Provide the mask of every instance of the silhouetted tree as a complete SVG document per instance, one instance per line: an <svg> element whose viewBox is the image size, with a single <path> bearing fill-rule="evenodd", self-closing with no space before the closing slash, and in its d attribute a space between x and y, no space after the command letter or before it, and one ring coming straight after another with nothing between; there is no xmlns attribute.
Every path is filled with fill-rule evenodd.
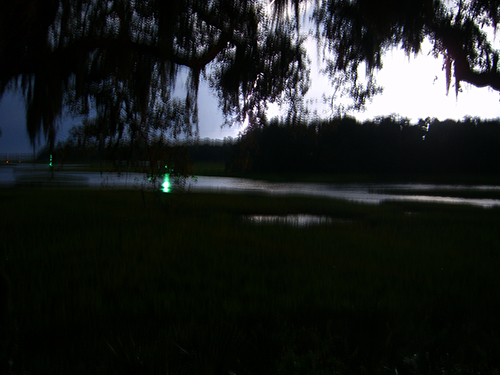
<svg viewBox="0 0 500 375"><path fill-rule="evenodd" d="M230 170L234 172L297 173L366 174L385 176L394 176L450 174L494 174L500 172L500 120L463 119L463 121L428 119L420 121L414 125L409 123L409 119L392 116L388 116L361 123L351 117L335 118L330 120L314 121L308 124L293 124L274 120L262 127L248 130L234 147L229 164Z"/></svg>
<svg viewBox="0 0 500 375"><path fill-rule="evenodd" d="M360 108L367 100L380 91L374 79L374 72L382 67L384 52L393 47L404 49L408 54L420 52L424 40L429 39L433 44L433 52L436 58L440 55L444 58L448 91L454 78L455 91L458 96L461 81L480 87L488 87L500 91L499 51L492 46L492 37L500 21L500 2L496 0L411 0L407 1L389 0L323 0L319 1L297 0L275 0L276 8L284 9L292 4L298 15L301 4L314 2L314 12L313 19L317 26L317 35L319 42L328 52L325 70L332 80L334 97L339 91L356 98L353 108ZM360 79L360 65L364 65L366 76L365 80Z"/></svg>
<svg viewBox="0 0 500 375"><path fill-rule="evenodd" d="M128 0L99 1L83 0L7 0L0 3L0 94L9 87L21 88L26 99L28 131L32 142L42 131L53 146L57 120L65 108L86 113L93 107L100 117L116 125L119 134L121 125L128 126L133 137L144 137L150 132L170 130L173 137L182 132L190 134L197 123L197 96L200 80L206 78L215 89L225 115L259 123L268 102L286 100L292 103L291 121L299 120L297 113L305 110L300 100L308 87L307 66L301 38L298 33L302 0L266 0L211 1L189 0L174 2L155 0L136 1ZM488 28L495 31L500 20L498 0L411 0L402 2L397 0L319 0L314 2L313 19L316 23L318 39L332 55L326 63L326 70L333 80L335 90L343 89L356 100L354 107L358 108L379 91L374 79L374 72L381 67L384 52L393 47L403 48L408 54L419 52L426 37L434 44L434 54L444 56L448 90L454 77L456 94L460 91L460 82L500 90L499 54L488 38ZM186 75L186 97L182 100L173 96L174 84L184 71ZM363 82L359 69L364 63L368 78ZM290 4L296 11L291 13L287 11ZM271 2L275 12L268 12Z"/></svg>
<svg viewBox="0 0 500 375"><path fill-rule="evenodd" d="M233 141L232 138L227 138L222 141L220 140L215 140L207 138L198 142L194 142L189 147L191 156L194 162L195 161L225 162L230 149L233 145Z"/></svg>
<svg viewBox="0 0 500 375"><path fill-rule="evenodd" d="M174 1L152 0L139 1L125 0L101 1L81 0L7 0L0 3L0 95L8 88L21 88L26 99L27 127L32 143L43 131L53 149L58 120L66 107L77 113L87 113L94 108L101 124L106 121L112 133L121 134L124 126L128 127L132 138L140 138L158 130L170 131L173 136L183 133L192 134L197 128L197 96L200 80L205 77L217 92L224 114L241 119L263 110L268 102L282 99L282 93L287 92L286 99L294 101L307 90L307 72L301 40L295 32L295 20L284 16L274 19L267 16L265 4L257 0ZM186 76L185 99L173 98L174 84L182 75Z"/></svg>

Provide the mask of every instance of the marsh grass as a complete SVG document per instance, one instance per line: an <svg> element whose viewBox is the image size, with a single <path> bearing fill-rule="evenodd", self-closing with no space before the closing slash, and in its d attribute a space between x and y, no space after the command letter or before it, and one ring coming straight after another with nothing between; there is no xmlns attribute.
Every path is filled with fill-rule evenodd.
<svg viewBox="0 0 500 375"><path fill-rule="evenodd" d="M14 373L133 374L263 374L317 374L412 373L494 373L499 370L500 324L497 318L500 293L500 210L460 206L395 202L377 206L322 199L252 195L191 193L158 195L136 191L44 190L0 190L3 268L10 281L11 325L15 327ZM319 214L350 221L300 228L283 225L253 225L241 217L250 214L293 214L298 213Z"/></svg>

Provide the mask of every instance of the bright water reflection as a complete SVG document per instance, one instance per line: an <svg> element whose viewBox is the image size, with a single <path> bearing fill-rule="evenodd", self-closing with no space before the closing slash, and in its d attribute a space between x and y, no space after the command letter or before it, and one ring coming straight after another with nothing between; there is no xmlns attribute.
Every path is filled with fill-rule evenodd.
<svg viewBox="0 0 500 375"><path fill-rule="evenodd" d="M390 200L397 200L459 204L467 204L488 207L500 206L500 200L494 199L479 199L439 196L421 194L417 195L402 195L382 192L394 190L421 191L427 190L430 194L433 190L451 189L484 190L500 190L500 186L472 185L446 185L413 183L407 184L354 183L307 183L273 182L237 178L215 177L206 177L200 176L195 183L190 183L189 187L195 190L226 192L256 193L273 194L299 195L318 196L346 200L363 203L377 204Z"/></svg>
<svg viewBox="0 0 500 375"><path fill-rule="evenodd" d="M323 216L303 214L298 214L294 215L293 214L280 216L281 215L256 215L246 216L246 219L253 223L258 224L277 224L288 225L298 227L302 227L314 225L330 224L336 221L332 218L327 216Z"/></svg>
<svg viewBox="0 0 500 375"><path fill-rule="evenodd" d="M236 192L257 194L298 195L316 196L347 200L357 202L375 204L390 200L446 203L453 204L467 204L488 207L500 206L500 199L478 199L431 195L432 190L489 190L500 191L500 186L474 185L462 185L412 184L343 183L339 184L323 183L308 183L272 182L240 178L200 176L186 181L185 189L192 191ZM144 174L130 173L67 172L55 171L54 176L56 182L96 188L112 189L117 188L147 189L153 187L152 183L147 180ZM50 182L48 171L41 171L33 172L22 168L0 167L0 186L23 185L30 186L29 182L35 181ZM167 177L159 181L156 187L166 192L172 191L172 179ZM419 191L418 195L400 195L391 193L391 190ZM429 191L429 195L425 195L425 191Z"/></svg>

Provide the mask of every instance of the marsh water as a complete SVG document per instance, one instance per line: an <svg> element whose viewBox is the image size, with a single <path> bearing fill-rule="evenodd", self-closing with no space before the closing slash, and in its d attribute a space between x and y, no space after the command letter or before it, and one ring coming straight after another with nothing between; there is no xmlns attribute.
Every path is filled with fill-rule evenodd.
<svg viewBox="0 0 500 375"><path fill-rule="evenodd" d="M484 185L457 185L409 183L402 184L382 183L317 183L273 182L240 178L199 176L185 181L185 189L192 191L237 192L251 194L300 195L325 197L365 203L376 204L389 200L400 200L457 204L467 204L485 207L500 206L500 199L461 198L450 196L437 196L432 192L437 190L458 191L462 189L484 191L488 190L500 191L500 186ZM66 171L55 171L52 176L46 167L33 169L32 166L22 166L10 167L2 166L0 170L0 187L13 186L38 186L65 185L79 187L111 189L125 188L138 189L153 188L153 183L142 174L136 173L110 173ZM156 181L156 186L167 193L175 182L166 176ZM394 194L393 190L404 191L404 194ZM412 195L412 191L419 192Z"/></svg>

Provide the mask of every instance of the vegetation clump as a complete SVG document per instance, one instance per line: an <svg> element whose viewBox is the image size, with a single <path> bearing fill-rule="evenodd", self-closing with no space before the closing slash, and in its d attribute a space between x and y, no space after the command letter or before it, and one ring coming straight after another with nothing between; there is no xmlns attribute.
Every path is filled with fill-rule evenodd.
<svg viewBox="0 0 500 375"><path fill-rule="evenodd" d="M497 146L500 142L500 123L498 119L490 120L481 120L477 118L466 118L461 121L430 119L422 119L416 124L411 124L408 119L389 116L367 121L362 123L351 117L340 117L329 120L304 122L291 122L272 120L259 127L248 129L231 150L227 158L227 169L234 173L262 173L273 174L374 175L390 177L402 177L455 175L499 175L500 153Z"/></svg>

